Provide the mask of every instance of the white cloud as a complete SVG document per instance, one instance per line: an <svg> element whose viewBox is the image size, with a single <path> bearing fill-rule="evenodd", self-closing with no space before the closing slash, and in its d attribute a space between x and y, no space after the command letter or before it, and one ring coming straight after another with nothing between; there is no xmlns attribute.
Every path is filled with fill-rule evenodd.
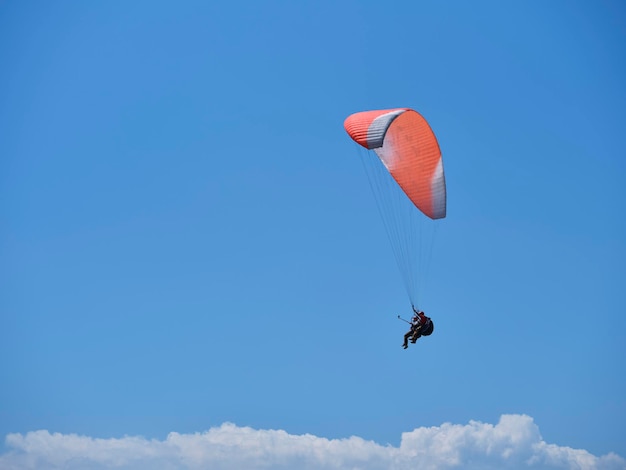
<svg viewBox="0 0 626 470"><path fill-rule="evenodd" d="M218 470L241 469L249 470L256 469L278 470L287 469L369 470L388 469L396 470L443 469L459 468L468 469L559 469L601 470L626 469L626 460L614 454L598 457L584 451L545 443L531 417L523 415L503 415L496 425L472 421L466 425L444 424L438 427L420 428L403 434L399 447L385 446L353 436L345 439L328 439L311 435L291 435L281 430L258 430L227 423L203 433L189 434L170 433L165 440L152 440L141 437L125 437L117 439L100 439L76 435L52 434L45 430L19 434L10 434L5 438L9 451L0 456L0 470L61 469L71 470L110 469L213 469Z"/></svg>

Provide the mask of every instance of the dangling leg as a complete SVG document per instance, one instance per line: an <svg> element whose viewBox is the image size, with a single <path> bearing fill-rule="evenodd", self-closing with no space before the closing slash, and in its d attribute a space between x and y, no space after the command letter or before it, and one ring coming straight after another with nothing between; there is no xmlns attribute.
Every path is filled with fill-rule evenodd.
<svg viewBox="0 0 626 470"><path fill-rule="evenodd" d="M403 348L406 349L408 348L408 344L409 336L410 338L413 334L413 330L409 330L404 336Z"/></svg>

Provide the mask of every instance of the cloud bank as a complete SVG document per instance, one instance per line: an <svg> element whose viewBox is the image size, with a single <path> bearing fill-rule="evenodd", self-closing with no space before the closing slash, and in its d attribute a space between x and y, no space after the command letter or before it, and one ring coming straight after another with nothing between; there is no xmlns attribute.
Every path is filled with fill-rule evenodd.
<svg viewBox="0 0 626 470"><path fill-rule="evenodd" d="M544 442L532 418L525 415L502 415L497 425L473 421L465 425L446 423L438 427L420 428L402 434L400 446L382 445L356 437L341 439L328 439L311 435L291 435L281 430L258 430L227 423L202 433L188 434L170 433L165 440L160 440L132 437L101 439L71 434L51 433L45 430L6 436L6 444L9 450L0 456L0 470L62 469L66 470L133 469L168 470L172 469L263 470L311 469L322 470L420 470L461 468L466 469L539 469L626 470L626 460L613 453L598 457L584 450L562 447Z"/></svg>

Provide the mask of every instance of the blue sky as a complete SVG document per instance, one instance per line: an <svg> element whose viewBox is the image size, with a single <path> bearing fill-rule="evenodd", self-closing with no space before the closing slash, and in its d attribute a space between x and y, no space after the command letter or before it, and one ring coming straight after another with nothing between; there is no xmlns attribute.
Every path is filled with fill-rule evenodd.
<svg viewBox="0 0 626 470"><path fill-rule="evenodd" d="M0 378L0 458L17 468L28 468L28 455L37 455L37 436L111 440L135 435L165 443L171 432L188 437L211 430L268 430L339 443L351 437L403 450L403 433L420 436L412 445L425 445L424 433L453 427L467 433L506 421L530 440L595 456L591 468L624 468L626 455L625 290L626 268L626 138L626 10L620 1L484 2L345 1L183 2L4 2L0 3ZM427 117L442 147L448 192L448 216L439 227L422 306L438 325L434 334L405 351L399 348L405 328L395 315L410 316L410 306L355 146L343 129L343 120L354 111L411 106ZM612 452L619 456L608 464L600 458Z"/></svg>

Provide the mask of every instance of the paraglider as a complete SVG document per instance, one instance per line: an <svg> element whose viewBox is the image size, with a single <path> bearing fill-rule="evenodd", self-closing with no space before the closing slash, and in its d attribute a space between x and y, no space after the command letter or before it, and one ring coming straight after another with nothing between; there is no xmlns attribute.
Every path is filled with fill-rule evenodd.
<svg viewBox="0 0 626 470"><path fill-rule="evenodd" d="M415 344L418 339L422 336L430 336L434 330L434 324L431 318L427 317L423 311L417 309L413 306L414 314L411 321L404 320L398 314L398 318L401 319L410 324L410 329L404 336L404 340L402 345L404 349L408 349L408 342L410 338L412 344Z"/></svg>
<svg viewBox="0 0 626 470"><path fill-rule="evenodd" d="M445 219L447 207L445 178L441 153L438 142L429 124L421 114L409 108L390 109L359 112L351 115L344 121L344 128L352 139L361 147L367 150L362 157L393 251L415 314L411 329L405 336L403 347L408 347L408 339L414 342L421 336L427 336L433 332L433 322L417 308L425 284L431 258L433 241L438 219Z"/></svg>

